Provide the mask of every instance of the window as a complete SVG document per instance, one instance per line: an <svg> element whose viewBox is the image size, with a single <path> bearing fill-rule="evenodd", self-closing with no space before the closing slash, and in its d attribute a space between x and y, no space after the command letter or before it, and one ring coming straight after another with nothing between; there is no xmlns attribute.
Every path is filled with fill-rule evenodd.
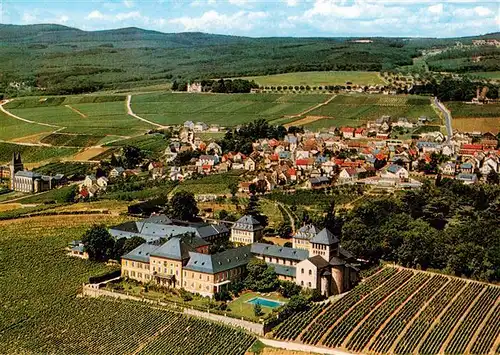
<svg viewBox="0 0 500 355"><path fill-rule="evenodd" d="M199 275L199 279L201 280L202 279L202 275L200 273Z"/></svg>
<svg viewBox="0 0 500 355"><path fill-rule="evenodd" d="M301 281L301 286L304 286L304 281Z"/></svg>
<svg viewBox="0 0 500 355"><path fill-rule="evenodd" d="M138 273L137 276L138 274L138 278L142 278L142 273Z"/></svg>
<svg viewBox="0 0 500 355"><path fill-rule="evenodd" d="M208 282L209 280L209 276L207 274L206 279Z"/></svg>
<svg viewBox="0 0 500 355"><path fill-rule="evenodd" d="M131 271L131 276L134 277L135 277L135 271Z"/></svg>
<svg viewBox="0 0 500 355"><path fill-rule="evenodd" d="M128 266L128 262L129 261L125 260L125 265Z"/></svg>
<svg viewBox="0 0 500 355"><path fill-rule="evenodd" d="M135 267L135 262L132 262L132 267Z"/></svg>
<svg viewBox="0 0 500 355"><path fill-rule="evenodd" d="M311 282L308 282L308 287L311 287Z"/></svg>
<svg viewBox="0 0 500 355"><path fill-rule="evenodd" d="M309 275L312 275L312 270L309 270Z"/></svg>
<svg viewBox="0 0 500 355"><path fill-rule="evenodd" d="M301 274L304 274L304 270L305 269L301 268Z"/></svg>

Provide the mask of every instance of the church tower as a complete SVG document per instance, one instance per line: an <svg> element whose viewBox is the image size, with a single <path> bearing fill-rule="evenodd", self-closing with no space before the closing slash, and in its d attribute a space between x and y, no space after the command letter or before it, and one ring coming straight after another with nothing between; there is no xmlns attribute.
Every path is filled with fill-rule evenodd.
<svg viewBox="0 0 500 355"><path fill-rule="evenodd" d="M19 171L20 171L24 170L24 166L22 162L21 153L19 152L14 152L13 155L12 159L9 165L10 173L10 187L12 191L14 188L15 173Z"/></svg>

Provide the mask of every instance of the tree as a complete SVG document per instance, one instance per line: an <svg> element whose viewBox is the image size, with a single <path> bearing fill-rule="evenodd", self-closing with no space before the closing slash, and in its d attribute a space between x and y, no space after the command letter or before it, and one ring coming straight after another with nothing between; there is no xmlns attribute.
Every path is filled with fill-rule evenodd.
<svg viewBox="0 0 500 355"><path fill-rule="evenodd" d="M490 184L495 185L499 185L500 183L500 178L498 173L493 170L491 170L488 174L486 178L487 183Z"/></svg>
<svg viewBox="0 0 500 355"><path fill-rule="evenodd" d="M260 292L267 292L277 290L279 283L276 272L275 272L273 267L268 266L264 261L260 259L254 258L247 265L247 276L244 282L246 288L249 289Z"/></svg>
<svg viewBox="0 0 500 355"><path fill-rule="evenodd" d="M125 146L123 149L124 163L125 167L131 169L137 167L141 162L143 158L143 154L141 150L138 148L134 146Z"/></svg>
<svg viewBox="0 0 500 355"><path fill-rule="evenodd" d="M110 235L108 231L104 225L95 225L88 229L85 233L82 239L82 243L84 244L84 251L88 253L90 260L101 261L105 261L113 256L113 251L115 242L114 238Z"/></svg>
<svg viewBox="0 0 500 355"><path fill-rule="evenodd" d="M232 196L235 197L238 191L238 186L236 182L231 182L230 184L229 182L228 188Z"/></svg>
<svg viewBox="0 0 500 355"><path fill-rule="evenodd" d="M145 239L138 236L135 236L131 238L121 238L116 240L114 244L112 256L114 259L119 260L121 256L122 256L128 253L143 244L146 243Z"/></svg>
<svg viewBox="0 0 500 355"><path fill-rule="evenodd" d="M195 219L199 212L196 201L194 197L193 193L185 191L179 191L171 198L170 203L170 214L172 218L183 220L191 221Z"/></svg>
<svg viewBox="0 0 500 355"><path fill-rule="evenodd" d="M302 288L294 282L290 281L281 281L280 283L280 287L279 291L283 297L289 298L293 296L297 295L301 292Z"/></svg>
<svg viewBox="0 0 500 355"><path fill-rule="evenodd" d="M255 303L253 307L254 315L256 316L260 316L264 313L262 313L262 309L259 303Z"/></svg>

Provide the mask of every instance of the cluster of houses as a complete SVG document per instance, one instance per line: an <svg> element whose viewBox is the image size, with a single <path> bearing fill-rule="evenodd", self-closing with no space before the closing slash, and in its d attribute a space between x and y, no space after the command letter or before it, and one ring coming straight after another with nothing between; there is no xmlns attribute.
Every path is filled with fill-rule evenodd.
<svg viewBox="0 0 500 355"><path fill-rule="evenodd" d="M227 290L232 282L242 279L245 275L247 263L254 257L263 260L269 265L274 267L279 279L292 281L305 288L318 289L326 296L343 293L353 287L358 281L357 259L340 246L339 239L326 229L320 230L312 225L304 225L293 238L293 247L285 247L263 243L262 226L251 216L243 216L228 229L225 225L173 220L163 215L155 215L143 220L127 222L109 229L110 234L117 238L142 237L147 241L121 258L122 276L144 283L155 283L165 287L182 288L190 292L210 297L223 290ZM210 253L210 245L223 243L229 239L234 246L221 252ZM72 255L80 257L87 257L83 251L81 243L75 242L71 245Z"/></svg>
<svg viewBox="0 0 500 355"><path fill-rule="evenodd" d="M149 167L151 175L155 178L169 179L173 181L181 181L196 173L204 175L222 173L232 170L246 170L248 179L240 183L239 191L245 193L254 185L262 192L270 191L279 186L288 185L297 185L304 188L321 188L336 184L362 184L384 188L417 188L421 186L418 177L421 164L431 162L433 153L439 154L446 161L439 166L439 172L445 176L458 179L466 183L474 183L485 177L492 170L499 173L498 138L493 133L477 134L467 134L457 133L448 141L440 131L429 132L420 134L419 138L405 141L390 138L391 132L398 127L405 129L410 129L427 122L427 117L421 117L414 123L404 118L394 120L386 115L373 122L369 122L365 127L340 127L327 132L311 132L288 134L282 139L259 139L253 143L253 152L247 155L240 152L223 153L222 148L215 142L206 142L193 135L181 134L180 140L172 143L172 151L180 152L188 150L196 150L202 153L184 166L176 166L172 163L152 162Z"/></svg>

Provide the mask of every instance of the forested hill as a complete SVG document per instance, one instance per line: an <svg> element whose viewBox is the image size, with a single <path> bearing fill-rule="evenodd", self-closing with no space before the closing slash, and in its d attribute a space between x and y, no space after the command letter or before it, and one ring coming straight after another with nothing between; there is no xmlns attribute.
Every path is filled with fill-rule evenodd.
<svg viewBox="0 0 500 355"><path fill-rule="evenodd" d="M444 40L426 39L411 40L400 38L372 38L373 43L357 43L350 38L256 38L194 33L164 33L136 28L129 28L101 31L86 31L59 25L43 24L22 26L12 25L0 25L0 60L2 67L0 74L0 92L9 95L33 94L29 91L36 87L48 94L89 92L104 89L127 89L131 87L167 83L179 78L183 80L258 75L304 71L349 70L376 71L389 70L412 64L413 58L419 55L421 49L443 43L453 44L455 39ZM13 83L17 89L13 93Z"/></svg>

